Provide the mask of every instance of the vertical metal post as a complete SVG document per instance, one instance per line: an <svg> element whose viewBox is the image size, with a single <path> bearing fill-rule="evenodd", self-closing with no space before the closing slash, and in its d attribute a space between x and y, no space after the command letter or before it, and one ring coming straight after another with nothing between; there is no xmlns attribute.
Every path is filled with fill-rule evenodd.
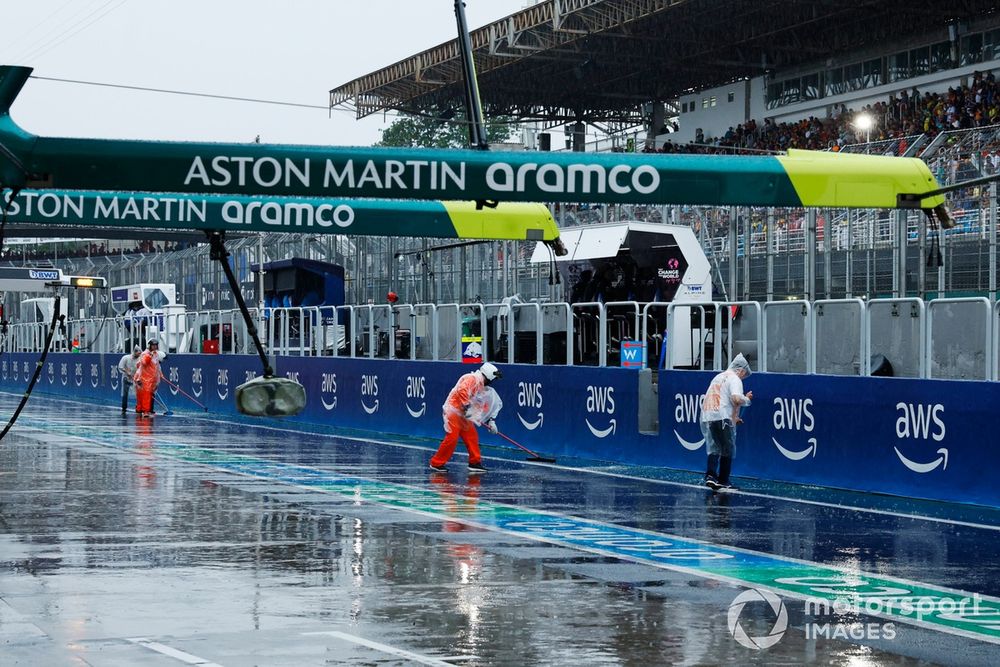
<svg viewBox="0 0 1000 667"><path fill-rule="evenodd" d="M816 269L817 235L816 231L817 215L817 210L813 208L807 210L805 217L805 246L804 263L805 297L806 301L813 301L816 297Z"/></svg>
<svg viewBox="0 0 1000 667"><path fill-rule="evenodd" d="M221 298L221 286L222 272L220 266L214 266L215 284L215 302L213 307L216 309L222 309Z"/></svg>
<svg viewBox="0 0 1000 667"><path fill-rule="evenodd" d="M773 209L768 209L765 219L765 231L766 264L767 270L766 300L770 302L774 297L774 255L773 240L775 236L773 232L775 217Z"/></svg>
<svg viewBox="0 0 1000 667"><path fill-rule="evenodd" d="M263 232L258 237L258 277L257 322L256 324L258 331L263 331L265 326L264 311L265 300L264 289L264 255ZM247 338L244 338L244 345Z"/></svg>
<svg viewBox="0 0 1000 667"><path fill-rule="evenodd" d="M432 296L431 303L436 304L446 297L444 296L445 292L443 288L443 281L445 280L444 267L445 255L441 252L436 252L434 260L437 265L434 273L432 285ZM448 284L453 286L453 280L448 279Z"/></svg>
<svg viewBox="0 0 1000 667"><path fill-rule="evenodd" d="M738 267L738 254L737 250L739 217L739 209L736 207L730 207L730 221L728 233L729 267L729 286L728 295L733 299L737 299L738 279L737 269Z"/></svg>
<svg viewBox="0 0 1000 667"><path fill-rule="evenodd" d="M388 265L388 283L387 288L384 293L388 293L388 291L395 291L397 284L398 261L395 256L396 246L396 240L392 237L388 237L387 242L386 262Z"/></svg>
<svg viewBox="0 0 1000 667"><path fill-rule="evenodd" d="M261 317L263 313L264 303L264 254L263 233L259 233L258 238L258 294L257 305L260 312L259 314Z"/></svg>
<svg viewBox="0 0 1000 667"><path fill-rule="evenodd" d="M195 277L194 286L194 295L190 303L193 304L193 310L201 310L204 306L204 302L203 298L204 290L203 279L199 264L198 257L196 256L191 259L193 272Z"/></svg>
<svg viewBox="0 0 1000 667"><path fill-rule="evenodd" d="M846 242L847 246L846 257L846 287L845 298L853 298L853 231L854 223L853 218L856 212L852 209L848 209L846 218L847 220L847 227Z"/></svg>
<svg viewBox="0 0 1000 667"><path fill-rule="evenodd" d="M937 298L946 298L946 279L945 270L948 258L946 251L947 247L946 236L943 229L939 225L937 229L938 241L938 245L942 257L944 261L937 267L937 292L938 290Z"/></svg>
<svg viewBox="0 0 1000 667"><path fill-rule="evenodd" d="M420 259L421 275L421 296L422 300L431 301L429 283L429 268L427 264L427 239L421 239L421 248L423 252L419 255Z"/></svg>
<svg viewBox="0 0 1000 667"><path fill-rule="evenodd" d="M833 212L825 209L823 219L823 235L824 257L824 290L826 299L832 299L832 240L831 236L832 230L832 216Z"/></svg>
<svg viewBox="0 0 1000 667"><path fill-rule="evenodd" d="M460 250L460 285L458 299L458 303L466 303L471 302L468 287L468 248L463 246Z"/></svg>
<svg viewBox="0 0 1000 667"><path fill-rule="evenodd" d="M507 242L501 242L500 246L502 254L502 268L501 272L502 282L502 297L510 296L512 292L510 288L510 259L508 253L508 246Z"/></svg>
<svg viewBox="0 0 1000 667"><path fill-rule="evenodd" d="M907 254L908 216L905 210L895 210L893 214L895 221L894 255L895 259L894 270L894 297L899 298L905 298L907 294Z"/></svg>
<svg viewBox="0 0 1000 667"><path fill-rule="evenodd" d="M917 269L917 279L918 283L916 292L916 296L922 299L926 299L926 262L927 240L927 225L924 219L918 225L918 246Z"/></svg>
<svg viewBox="0 0 1000 667"><path fill-rule="evenodd" d="M875 226L869 214L867 228L868 246L865 253L866 273L866 293L869 298L873 295L873 257L875 245Z"/></svg>
<svg viewBox="0 0 1000 667"><path fill-rule="evenodd" d="M746 208L742 226L743 248L743 289L744 293L742 301L750 301L751 252L752 209Z"/></svg>
<svg viewBox="0 0 1000 667"><path fill-rule="evenodd" d="M998 296L997 292L998 288L997 283L998 259L998 232L997 228L998 220L998 183L995 181L990 184L989 193L988 223L990 228L989 237L989 285L990 299L991 303L996 303Z"/></svg>

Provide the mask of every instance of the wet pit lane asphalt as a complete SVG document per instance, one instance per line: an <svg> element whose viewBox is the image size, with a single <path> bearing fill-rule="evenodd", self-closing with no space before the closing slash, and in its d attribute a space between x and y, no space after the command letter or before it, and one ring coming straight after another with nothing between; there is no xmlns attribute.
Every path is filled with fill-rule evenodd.
<svg viewBox="0 0 1000 667"><path fill-rule="evenodd" d="M273 421L218 421L185 412L142 421L109 408L35 396L0 448L0 665L431 665L1000 664L1000 511L744 481L742 492L716 495L698 486L696 475L561 461L558 466L527 464L511 450L484 448L489 474L469 477L462 454L455 456L446 475L427 470L430 442L371 441ZM878 599L929 596L936 607L919 616L884 607L821 609L806 601L860 588ZM979 601L974 612L942 608L954 598ZM16 397L1 394L0 415L11 415Z"/></svg>

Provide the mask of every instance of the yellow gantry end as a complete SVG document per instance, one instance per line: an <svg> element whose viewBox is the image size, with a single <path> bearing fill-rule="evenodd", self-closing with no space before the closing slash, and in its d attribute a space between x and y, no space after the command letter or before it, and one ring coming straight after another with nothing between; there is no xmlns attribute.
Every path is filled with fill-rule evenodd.
<svg viewBox="0 0 1000 667"><path fill-rule="evenodd" d="M897 208L899 194L918 194L935 190L940 187L927 165L919 159L789 149L787 156L777 156L805 207ZM944 197L939 195L922 199L920 208L931 209L945 203Z"/></svg>
<svg viewBox="0 0 1000 667"><path fill-rule="evenodd" d="M442 203L454 226L458 238L469 239L507 239L553 241L559 237L559 230L548 208L544 204L530 203L500 203L494 208L484 207L478 210L475 202L467 201L443 201Z"/></svg>

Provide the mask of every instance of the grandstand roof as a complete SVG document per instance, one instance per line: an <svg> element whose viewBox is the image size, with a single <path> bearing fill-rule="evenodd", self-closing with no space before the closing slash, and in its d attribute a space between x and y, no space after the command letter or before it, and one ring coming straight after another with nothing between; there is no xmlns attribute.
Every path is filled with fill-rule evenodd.
<svg viewBox="0 0 1000 667"><path fill-rule="evenodd" d="M939 29L956 20L970 19L997 12L995 0L944 2L937 0L707 0L546 0L472 32L472 37L485 113L556 122L574 120L634 125L641 120L641 105L651 101L669 102L686 90L715 86L744 77L758 76L766 69L792 67ZM330 90L330 107L354 108L359 118L389 109L417 113L462 106L461 67L458 42L454 39Z"/></svg>

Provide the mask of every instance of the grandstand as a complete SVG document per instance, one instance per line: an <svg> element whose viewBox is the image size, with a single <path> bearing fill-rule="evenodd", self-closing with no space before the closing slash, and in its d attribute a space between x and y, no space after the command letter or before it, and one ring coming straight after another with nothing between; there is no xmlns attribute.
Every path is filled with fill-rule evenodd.
<svg viewBox="0 0 1000 667"><path fill-rule="evenodd" d="M969 2L947 7L930 2L765 3L583 0L575 2L541 2L475 31L472 36L486 111L536 122L542 130L573 121L574 149L585 150L584 123L618 135L588 146L595 149L712 153L758 153L800 148L922 157L949 184L998 172L1000 156L1000 16L992 3ZM719 276L730 274L729 291L748 299L824 294L828 296L995 291L996 245L989 233L996 208L995 190L980 188L957 193L951 201L960 225L939 238L937 232L926 233L918 216L901 223L884 212L820 214L816 238L824 266L815 291L806 285L805 211L727 211L664 207L562 207L556 212L563 226L628 218L693 224L716 259ZM330 106L354 107L359 117L389 109L436 113L461 105L457 43L451 41L330 90ZM944 248L942 266L922 261L939 241ZM729 222L734 222L737 248L729 249ZM785 257L775 271L773 255ZM895 251L904 259L886 262Z"/></svg>
<svg viewBox="0 0 1000 667"><path fill-rule="evenodd" d="M546 0L472 32L486 113L510 115L549 131L570 122L575 149L752 153L799 147L922 157L946 184L997 172L1000 165L1000 125L997 121L1000 16L991 2L970 1L954 6L922 0L830 3L654 0ZM751 300L800 296L983 294L996 294L996 189L981 187L950 195L959 226L939 236L917 214L823 210L815 216L815 255L810 257L810 215L801 210L714 209L673 206L553 206L561 226L630 219L692 224L714 261L717 293ZM240 266L295 256L342 263L348 270L348 299L356 303L379 302L391 288L408 302L494 301L516 292L529 299L561 299L560 286L550 284L548 269L529 264L530 248L511 242L431 252L432 240L376 238L343 240L275 235L261 243L256 239L233 241ZM450 41L331 89L330 106L351 107L360 116L391 110L438 114L461 106L457 44ZM64 245L55 252L40 251L34 256L78 273L98 260L120 282L161 282L173 274L189 276L177 294L190 308L221 307L220 276L204 245L161 254L156 247L117 247L114 255L98 259L92 249ZM600 142L585 143L583 125L605 132ZM874 121L863 133L855 121L863 111ZM926 261L940 241L944 265ZM899 254L906 256L905 278L901 280ZM813 263L816 288L807 275Z"/></svg>
<svg viewBox="0 0 1000 667"><path fill-rule="evenodd" d="M757 2L686 0L548 0L474 31L472 37L486 113L511 116L552 126L572 122L621 126L643 123L649 136L656 136L672 115L683 129L682 135L693 139L696 128L711 120L721 132L707 129L709 136L721 136L728 126L773 115L778 122L811 116L832 105L860 106L899 90L958 78L997 58L995 3L973 0L952 6L926 0L847 1L836 3L781 1ZM458 108L462 100L457 41L432 48L330 90L330 107L353 108L359 117L390 110L421 112Z"/></svg>

